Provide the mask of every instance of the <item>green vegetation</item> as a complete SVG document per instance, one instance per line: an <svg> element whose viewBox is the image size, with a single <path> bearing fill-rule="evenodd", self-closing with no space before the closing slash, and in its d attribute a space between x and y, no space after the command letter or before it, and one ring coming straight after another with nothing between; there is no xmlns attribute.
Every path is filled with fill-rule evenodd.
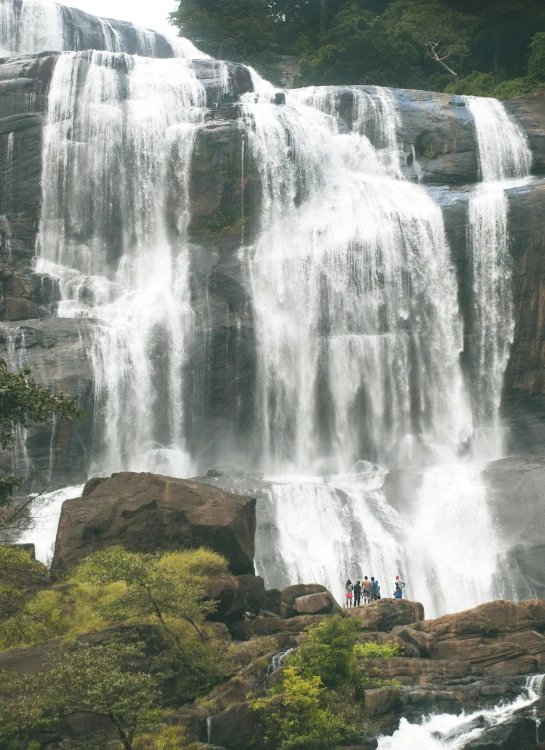
<svg viewBox="0 0 545 750"><path fill-rule="evenodd" d="M10 372L6 360L0 358L0 449L5 450L13 446L17 428L25 429L36 423L49 422L55 415L68 418L80 416L75 400L61 393L55 393L46 388L39 386L31 376L31 369L25 366L18 372ZM14 491L22 486L24 478L16 476L0 476L0 531L12 530L21 521L27 517L34 501L32 495L14 505L13 498Z"/></svg>
<svg viewBox="0 0 545 750"><path fill-rule="evenodd" d="M125 750L133 750L133 739L140 727L155 722L149 712L159 704L160 694L156 680L150 675L137 669L137 664L144 656L144 646L129 646L118 643L92 646L85 643L67 646L57 651L49 664L49 670L33 675L20 675L16 673L0 673L0 736L3 748L26 748L25 735L55 726L55 719L77 714L89 714L101 717L111 722Z"/></svg>
<svg viewBox="0 0 545 750"><path fill-rule="evenodd" d="M171 18L182 34L192 40L198 47L214 56L252 64L274 79L275 62L285 55L300 56L298 85L367 84L454 91L471 94L510 97L545 85L545 4L540 0L482 0L478 3L467 0L265 0L182 0Z"/></svg>
<svg viewBox="0 0 545 750"><path fill-rule="evenodd" d="M389 642L385 644L380 644L372 642L358 643L354 648L354 654L359 659L378 658L383 659L387 659L403 655L399 645L393 642Z"/></svg>
<svg viewBox="0 0 545 750"><path fill-rule="evenodd" d="M369 675L365 663L357 661L368 658L390 658L400 653L397 644L356 643L358 624L356 620L336 616L308 629L306 640L284 670L281 680L267 696L253 701L252 709L257 712L264 726L266 747L272 750L317 750L354 742L363 734L364 715L363 692L368 686L373 688L395 684Z"/></svg>
<svg viewBox="0 0 545 750"><path fill-rule="evenodd" d="M220 555L205 549L150 555L132 553L116 546L89 556L62 584L46 587L47 570L21 549L0 547L0 649L39 644L53 637L65 637L66 643L52 650L45 670L36 675L20 675L0 671L0 747L19 749L32 747L33 734L55 728L59 720L74 714L93 714L111 722L123 748L185 748L181 732L163 725L163 714L155 709L181 705L206 694L241 667L278 648L276 638L259 638L241 648L216 638L206 618L216 606L205 598L209 575L227 572L227 563ZM86 747L100 749L106 745L100 732L86 740Z"/></svg>
<svg viewBox="0 0 545 750"><path fill-rule="evenodd" d="M220 555L205 549L154 555L147 555L129 552L121 547L112 547L89 556L63 584L35 591L34 578L39 579L43 566L30 560L29 554L8 546L0 549L0 602L0 650L39 643L49 638L63 636L71 638L82 633L124 623L155 623L166 640L179 647L189 639L206 640L205 617L215 609L215 603L204 600L208 577L213 574L227 571L227 564ZM2 594L4 589L13 609L1 608Z"/></svg>

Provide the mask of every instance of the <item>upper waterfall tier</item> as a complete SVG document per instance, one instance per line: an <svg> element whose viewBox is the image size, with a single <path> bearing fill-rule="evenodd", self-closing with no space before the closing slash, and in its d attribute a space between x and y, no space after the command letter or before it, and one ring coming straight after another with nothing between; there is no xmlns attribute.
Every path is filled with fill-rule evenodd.
<svg viewBox="0 0 545 750"><path fill-rule="evenodd" d="M48 0L0 0L0 56L62 50L93 50L119 52L157 58L183 57L196 58L207 58L189 40L177 37L173 31L171 38L150 29L145 29L124 21L100 18L75 8L71 8Z"/></svg>

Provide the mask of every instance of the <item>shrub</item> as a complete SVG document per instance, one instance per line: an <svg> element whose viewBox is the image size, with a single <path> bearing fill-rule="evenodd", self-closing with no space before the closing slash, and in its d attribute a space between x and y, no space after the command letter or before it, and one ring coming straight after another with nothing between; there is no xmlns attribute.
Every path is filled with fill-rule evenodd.
<svg viewBox="0 0 545 750"><path fill-rule="evenodd" d="M340 712L334 712L327 706L326 691L319 676L304 678L293 665L285 670L280 692L272 697L261 698L251 703L251 708L259 713L264 725L266 744L276 750L314 750L320 748L329 748L356 739L361 732L356 724L347 723L346 717Z"/></svg>
<svg viewBox="0 0 545 750"><path fill-rule="evenodd" d="M355 644L354 649L354 654L358 659L365 658L363 659L374 658L387 659L401 655L401 647L397 644L393 642L389 642L385 644L380 644L371 642Z"/></svg>
<svg viewBox="0 0 545 750"><path fill-rule="evenodd" d="M330 688L338 688L350 683L354 676L357 664L353 648L358 628L357 621L336 615L332 618L325 620L308 630L308 637L292 661L304 677L319 676L324 686Z"/></svg>

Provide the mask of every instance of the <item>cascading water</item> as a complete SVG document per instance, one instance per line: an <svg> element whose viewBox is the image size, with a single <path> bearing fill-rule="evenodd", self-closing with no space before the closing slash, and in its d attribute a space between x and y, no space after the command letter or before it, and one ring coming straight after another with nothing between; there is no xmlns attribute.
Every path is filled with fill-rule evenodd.
<svg viewBox="0 0 545 750"><path fill-rule="evenodd" d="M63 22L60 6L56 3L45 0L23 0L22 5L14 0L0 0L0 55L6 56L15 53L31 53L50 50L65 50Z"/></svg>
<svg viewBox="0 0 545 750"><path fill-rule="evenodd" d="M55 51L84 49L88 46L80 36L79 30L71 9L50 0L0 0L0 56ZM102 43L98 42L98 33L92 37L93 47L112 52L130 52L147 57L166 56L195 58L208 58L206 54L202 53L187 39L166 36L153 31L135 26L130 27L130 36L115 29L115 22L91 16L101 31ZM168 52L158 55L158 40L163 42Z"/></svg>
<svg viewBox="0 0 545 750"><path fill-rule="evenodd" d="M57 62L50 88L48 115L44 141L43 208L39 239L40 255L38 267L59 277L63 296L59 316L93 318L91 356L95 378L95 446L93 471L111 471L123 468L147 469L169 474L190 475L192 466L185 450L183 424L183 381L185 357L191 333L192 314L189 303L187 244L184 239L188 218L188 175L195 131L202 115L206 95L188 62L178 59L156 60L93 52L64 54ZM174 185L176 202L173 218L167 214Z"/></svg>
<svg viewBox="0 0 545 750"><path fill-rule="evenodd" d="M476 334L472 338L479 376L473 379L470 399L460 365L463 340L455 276L440 209L424 189L404 180L395 95L381 87L315 88L289 92L285 107L269 102L274 89L251 70L255 92L245 98L243 110L244 150L261 179L257 210L261 229L240 249L247 266L257 341L256 464L276 478L267 500L287 578L276 584L316 580L329 586L340 599L345 578L373 574L381 580L384 595L398 572L409 580L408 595L424 602L429 616L479 603L498 593L496 555L502 551L487 504L479 466L458 458L470 441L478 458L474 430L495 421L510 336L507 260L507 212L498 201L485 213L475 196L470 205L470 242L475 262ZM189 62L173 59L160 61L119 54L125 42L113 23L98 20L107 52L67 53L58 59L51 84L43 156L43 202L38 269L57 276L63 294L59 315L89 319L95 392L94 447L90 472L148 469L177 476L193 473L184 420L184 383L189 352L195 343L189 285L188 208L189 175L195 132L204 115L205 94ZM518 176L530 167L517 130L502 108L494 114L495 129L481 138L477 113L482 104L467 100L476 119L484 180ZM401 515L388 504L381 483L390 468L420 475L414 507ZM3 0L0 33L20 50L21 32L7 31L16 6ZM156 55L157 35L136 31L140 51ZM275 572L258 553L257 566L269 585L275 585ZM217 63L218 90L228 91L227 66ZM495 384L489 402L474 395L486 380ZM22 0L27 9L59 8L45 0ZM59 38L65 10L46 26ZM182 55L193 51L179 39L171 53ZM515 167L506 162L516 140ZM494 163L496 143L500 146L500 168ZM36 39L26 46L52 45Z"/></svg>
<svg viewBox="0 0 545 750"><path fill-rule="evenodd" d="M249 251L249 269L258 328L259 400L264 468L272 474L292 473L291 483L284 478L270 493L278 535L278 549L291 581L321 580L341 599L343 580L374 574L382 581L384 596L399 570L409 579L409 596L424 602L428 615L464 608L491 599L496 583L497 555L501 550L478 469L459 460L459 450L472 435L472 417L459 363L462 341L456 294L456 284L440 210L423 189L402 180L393 95L375 87L353 88L352 133L339 125L335 89L306 89L290 93L285 109L249 100L245 113L252 121L248 144L262 171L262 235ZM381 491L343 477L360 457L386 467L410 467L423 475L414 512L403 520L387 503ZM333 473L326 484L318 477L309 481L296 478L307 473ZM468 583L463 591L455 585L461 574Z"/></svg>
<svg viewBox="0 0 545 750"><path fill-rule="evenodd" d="M422 444L455 447L469 435L470 421L459 364L462 339L456 296L456 283L439 208L419 187L394 179L383 169L368 139L355 133L340 134L333 118L293 100L282 108L266 103L246 103L246 116L253 121L249 134L249 148L259 167L263 186L261 199L262 235L250 251L249 268L258 331L259 397L264 466L270 471L299 470L347 472L360 457L387 465L400 460L410 444L409 435L417 434Z"/></svg>
<svg viewBox="0 0 545 750"><path fill-rule="evenodd" d="M419 724L411 724L406 719L402 719L398 730L390 737L378 737L378 750L463 750L471 741L486 737L486 731L491 728L500 726L512 719L514 715L534 705L542 697L543 675L537 675L527 678L525 692L512 702L501 704L492 709L479 711L469 714L463 713L459 716L448 714L432 715Z"/></svg>
<svg viewBox="0 0 545 750"><path fill-rule="evenodd" d="M499 423L499 411L504 374L507 363L514 330L511 283L511 265L509 252L508 201L505 193L506 181L526 177L530 172L532 157L523 132L514 119L510 118L501 102L490 98L464 97L475 122L480 167L483 183L469 200L468 237L472 275L473 312L470 354L472 369L471 390L475 422L478 429L476 451L483 457L497 458L502 452L502 434Z"/></svg>

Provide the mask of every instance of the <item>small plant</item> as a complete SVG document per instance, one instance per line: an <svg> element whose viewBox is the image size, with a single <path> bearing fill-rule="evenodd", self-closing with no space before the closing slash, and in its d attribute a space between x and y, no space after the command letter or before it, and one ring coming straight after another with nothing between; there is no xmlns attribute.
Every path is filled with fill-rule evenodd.
<svg viewBox="0 0 545 750"><path fill-rule="evenodd" d="M385 644L381 644L373 642L367 642L365 643L360 643L354 646L354 653L357 659L364 659L377 658L386 660L401 655L402 650L398 643L390 642Z"/></svg>
<svg viewBox="0 0 545 750"><path fill-rule="evenodd" d="M500 632L500 628L496 625L490 622L485 621L481 621L476 624L477 630L482 636L494 638L498 636Z"/></svg>

